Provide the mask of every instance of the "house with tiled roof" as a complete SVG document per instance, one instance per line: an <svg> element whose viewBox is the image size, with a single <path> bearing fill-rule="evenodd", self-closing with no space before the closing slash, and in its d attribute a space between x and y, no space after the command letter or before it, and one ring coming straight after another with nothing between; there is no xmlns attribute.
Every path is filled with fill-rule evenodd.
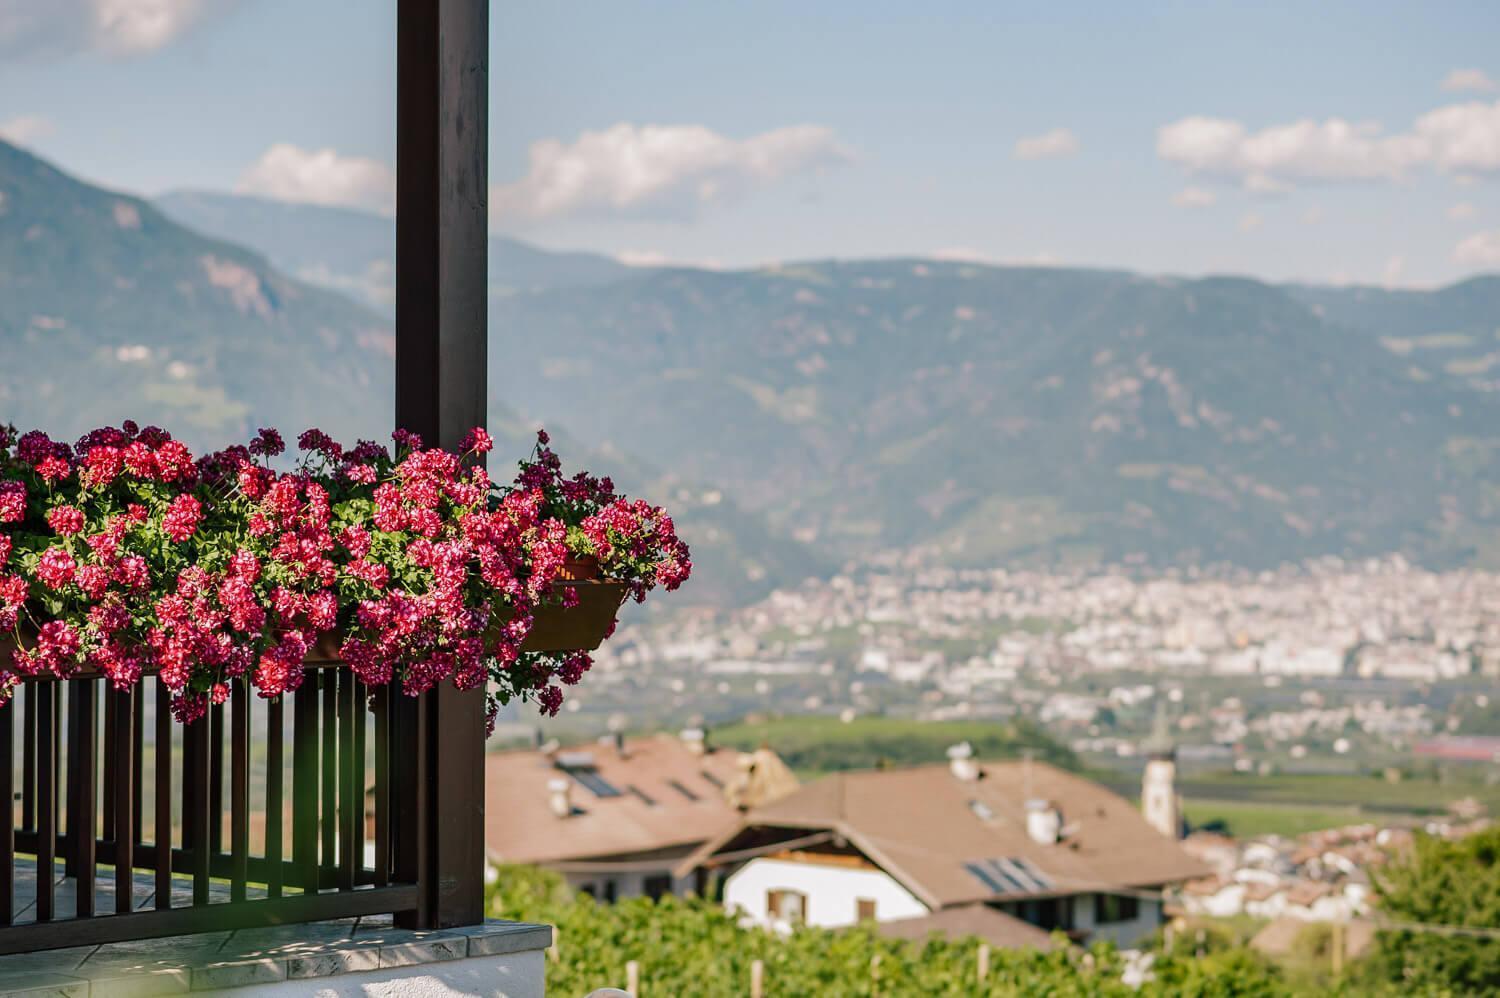
<svg viewBox="0 0 1500 998"><path fill-rule="evenodd" d="M1079 940L1108 939L1131 945L1153 932L1162 920L1162 888L1209 874L1211 869L1182 850L1175 839L1154 829L1131 803L1084 777L1033 761L980 763L958 748L948 764L831 775L769 804L750 809L736 825L704 844L678 871L696 870L721 882L723 902L746 920L774 927L798 922L827 927L921 918L976 905L1044 931L1060 930Z"/></svg>
<svg viewBox="0 0 1500 998"><path fill-rule="evenodd" d="M486 761L486 853L491 862L535 865L561 873L572 888L605 900L644 895L682 894L701 886L693 875L674 875L674 867L703 843L735 826L746 808L771 801L799 787L796 778L769 747L749 753L709 746L702 731L691 729L678 736L663 733L637 738L610 736L593 743L490 753Z"/></svg>

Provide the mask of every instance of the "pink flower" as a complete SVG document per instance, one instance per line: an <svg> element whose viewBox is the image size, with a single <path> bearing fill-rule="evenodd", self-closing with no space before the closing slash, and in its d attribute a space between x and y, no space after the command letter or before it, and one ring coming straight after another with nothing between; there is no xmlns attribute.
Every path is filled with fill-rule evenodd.
<svg viewBox="0 0 1500 998"><path fill-rule="evenodd" d="M37 577L49 587L55 590L67 585L73 579L76 569L76 564L72 556L66 549L54 546L48 549L41 557L37 570Z"/></svg>
<svg viewBox="0 0 1500 998"><path fill-rule="evenodd" d="M0 523L20 522L25 516L27 500L26 488L21 482L13 481L0 481Z"/></svg>
<svg viewBox="0 0 1500 998"><path fill-rule="evenodd" d="M460 450L464 452L471 452L482 454L490 452L493 447L493 439L483 427L475 427L466 434L460 445Z"/></svg>
<svg viewBox="0 0 1500 998"><path fill-rule="evenodd" d="M57 534L64 537L76 535L83 529L85 518L82 511L73 506L67 505L60 505L49 511L46 518L49 524Z"/></svg>
<svg viewBox="0 0 1500 998"><path fill-rule="evenodd" d="M262 428L258 431L256 439L248 445L248 449L251 454L259 456L277 456L285 452L285 445L281 434L275 429Z"/></svg>
<svg viewBox="0 0 1500 998"><path fill-rule="evenodd" d="M196 497L184 494L173 500L162 522L163 530L172 541L182 544L195 534L202 519L202 504Z"/></svg>
<svg viewBox="0 0 1500 998"><path fill-rule="evenodd" d="M71 473L72 469L70 463L59 457L51 456L42 460L36 467L37 474L50 484L55 484L67 478Z"/></svg>

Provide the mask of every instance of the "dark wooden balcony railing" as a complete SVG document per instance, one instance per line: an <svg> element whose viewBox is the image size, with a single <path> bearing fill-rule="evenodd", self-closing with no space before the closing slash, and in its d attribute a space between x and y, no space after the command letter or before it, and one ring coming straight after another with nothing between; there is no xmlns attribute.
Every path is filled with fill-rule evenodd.
<svg viewBox="0 0 1500 998"><path fill-rule="evenodd" d="M0 954L173 934L385 913L416 913L423 904L426 838L416 822L398 820L393 784L410 794L425 763L422 719L415 702L388 688L366 688L346 667L310 666L298 691L276 701L260 700L239 678L228 701L186 727L170 718L168 692L158 678L144 678L135 690L119 693L99 677L26 681L0 713L0 798L11 800L10 819L0 827Z"/></svg>

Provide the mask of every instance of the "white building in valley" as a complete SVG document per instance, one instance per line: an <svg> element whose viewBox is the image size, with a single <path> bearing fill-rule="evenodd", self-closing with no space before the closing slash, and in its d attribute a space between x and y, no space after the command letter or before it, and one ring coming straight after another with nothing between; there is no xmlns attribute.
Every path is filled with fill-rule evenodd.
<svg viewBox="0 0 1500 998"><path fill-rule="evenodd" d="M1080 941L1107 939L1129 946L1152 933L1162 921L1161 889L1202 875L1209 869L1149 824L1130 803L1089 780L1037 762L979 763L963 745L950 752L950 765L832 775L769 804L751 809L736 826L706 843L677 869L680 876L696 869L721 878L724 904L747 921L779 929L797 923L834 928L869 920L886 923L943 915L957 922L959 909L984 916L960 920L997 926L1005 944L1037 935L1026 928L1059 930Z"/></svg>

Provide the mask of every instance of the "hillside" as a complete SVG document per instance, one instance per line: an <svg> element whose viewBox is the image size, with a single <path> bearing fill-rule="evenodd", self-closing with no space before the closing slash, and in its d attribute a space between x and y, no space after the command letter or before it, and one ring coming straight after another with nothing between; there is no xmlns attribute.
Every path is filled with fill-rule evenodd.
<svg viewBox="0 0 1500 998"><path fill-rule="evenodd" d="M518 343L492 376L509 401L530 415L562 414L589 439L630 439L645 457L724 486L787 531L841 553L915 544L941 544L953 561L1143 559L1159 563L1227 561L1256 566L1327 553L1354 555L1399 550L1430 563L1497 562L1492 457L1500 440L1497 395L1483 379L1432 376L1366 324L1384 310L1363 308L1342 289L1284 289L1250 280L1149 278L1120 272L989 267L915 260L816 263L750 272L665 271L605 286L517 295L495 303L495 327L547 330ZM1457 296L1470 317L1500 316L1500 280L1424 294L1438 303ZM1442 313L1417 314L1402 329L1441 331Z"/></svg>
<svg viewBox="0 0 1500 998"><path fill-rule="evenodd" d="M231 240L264 254L275 266L310 283L333 288L390 317L394 310L395 223L391 218L345 208L279 202L256 197L181 190L156 198L155 205L176 222L213 237ZM488 247L492 294L503 295L521 291L601 284L640 273L609 257L593 253L543 251L511 238L493 237Z"/></svg>
<svg viewBox="0 0 1500 998"><path fill-rule="evenodd" d="M393 340L388 322L337 295L285 278L256 254L176 226L147 201L84 184L11 145L0 141L0 342L8 359L0 369L0 414L19 423L41 425L65 436L129 416L163 422L198 444L245 437L252 427L274 422L284 426L322 425L334 434L352 436L391 422Z"/></svg>
<svg viewBox="0 0 1500 998"><path fill-rule="evenodd" d="M332 291L286 277L257 253L184 229L146 200L84 184L31 155L0 141L0 356L0 422L42 428L70 440L91 427L128 418L165 425L199 449L247 439L256 426L275 425L292 434L315 424L342 439L386 436L393 421L393 330L388 320ZM768 533L760 517L747 514L713 488L635 458L628 439L615 435L616 447L590 447L568 433L565 415L549 421L569 468L589 467L614 476L622 489L672 506L696 560L694 580L673 603L738 604L760 598L776 579L798 580L827 570L827 562L805 545ZM492 466L498 478L530 447L536 422L519 419L495 391L489 421L498 443Z"/></svg>

